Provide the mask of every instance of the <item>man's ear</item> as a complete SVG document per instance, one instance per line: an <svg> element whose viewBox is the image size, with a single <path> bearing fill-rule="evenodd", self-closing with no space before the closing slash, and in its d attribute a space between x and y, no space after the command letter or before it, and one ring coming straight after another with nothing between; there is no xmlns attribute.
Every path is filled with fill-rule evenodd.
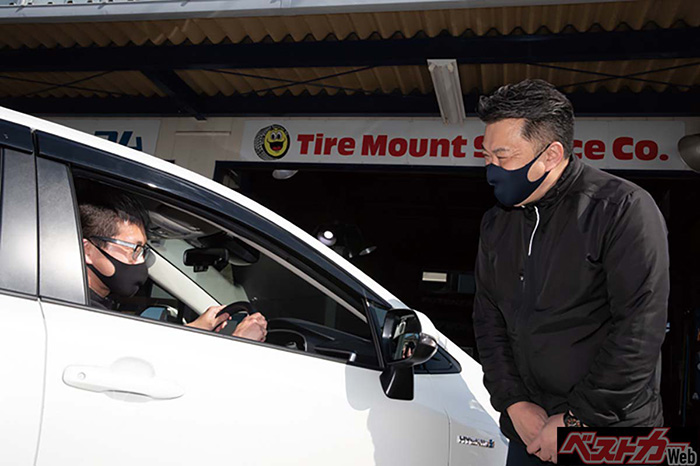
<svg viewBox="0 0 700 466"><path fill-rule="evenodd" d="M544 160L547 172L551 171L554 168L565 158L565 151L563 146L560 142L556 141L551 143L549 147L545 152L544 156Z"/></svg>
<svg viewBox="0 0 700 466"><path fill-rule="evenodd" d="M85 260L86 264L92 265L93 261L91 256L94 252L95 248L94 247L87 239L83 238L82 240L83 244Z"/></svg>

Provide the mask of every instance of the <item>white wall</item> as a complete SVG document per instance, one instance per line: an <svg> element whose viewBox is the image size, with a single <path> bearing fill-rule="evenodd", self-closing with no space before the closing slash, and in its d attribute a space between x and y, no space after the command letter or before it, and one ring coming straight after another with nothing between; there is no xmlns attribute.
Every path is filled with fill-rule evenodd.
<svg viewBox="0 0 700 466"><path fill-rule="evenodd" d="M193 118L163 118L154 156L173 161L179 165L210 178L214 175L215 164L217 160L235 160L239 158L243 127L243 120L234 118L211 118L204 121L198 121Z"/></svg>

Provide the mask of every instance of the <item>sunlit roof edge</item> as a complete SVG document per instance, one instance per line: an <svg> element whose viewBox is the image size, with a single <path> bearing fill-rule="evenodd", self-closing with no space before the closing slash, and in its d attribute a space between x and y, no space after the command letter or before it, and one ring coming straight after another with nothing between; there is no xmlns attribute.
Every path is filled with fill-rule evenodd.
<svg viewBox="0 0 700 466"><path fill-rule="evenodd" d="M190 18L238 17L265 16L284 16L328 14L455 9L576 4L603 3L634 0L434 0L273 0L262 8L259 0L164 0L91 0L71 0L73 3L57 3L64 0L0 0L0 23L74 22L105 21L155 20Z"/></svg>

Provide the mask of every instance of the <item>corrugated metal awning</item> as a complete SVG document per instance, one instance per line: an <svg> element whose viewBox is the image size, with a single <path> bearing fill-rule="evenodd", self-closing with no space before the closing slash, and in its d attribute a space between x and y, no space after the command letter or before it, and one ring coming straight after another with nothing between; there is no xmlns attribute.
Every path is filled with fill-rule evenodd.
<svg viewBox="0 0 700 466"><path fill-rule="evenodd" d="M441 34L456 36L464 35L556 33L568 31L613 30L626 29L639 30L651 24L661 28L668 28L683 24L691 27L700 26L700 0L638 0L607 3L592 3L565 5L368 13L349 13L329 15L278 16L231 18L194 18L173 20L145 21L3 24L0 28L0 47L19 48L23 47L36 48L107 46L221 43L303 41L307 40L384 39L395 37L410 38L418 36L435 37Z"/></svg>
<svg viewBox="0 0 700 466"><path fill-rule="evenodd" d="M99 98L106 113L124 111L124 98L141 98L136 114L151 108L178 108L187 113L202 113L195 108L226 108L225 98L253 96L266 98L270 109L275 109L269 98L298 98L283 108L304 108L305 97L347 96L355 98L387 97L381 111L391 108L391 99L401 108L401 97L433 95L433 86L425 63L427 58L458 58L462 92L472 96L488 92L503 84L529 78L544 78L570 93L687 93L688 111L700 113L700 43L700 0L640 0L630 1L518 7L251 17L200 18L148 21L0 24L0 105L41 110L43 103L48 113L80 111L80 102L91 100L90 112ZM686 41L664 39L669 31L683 31ZM439 57L446 43L462 57ZM435 112L433 105L422 113ZM480 56L470 61L471 52ZM508 53L509 48L525 52Z"/></svg>

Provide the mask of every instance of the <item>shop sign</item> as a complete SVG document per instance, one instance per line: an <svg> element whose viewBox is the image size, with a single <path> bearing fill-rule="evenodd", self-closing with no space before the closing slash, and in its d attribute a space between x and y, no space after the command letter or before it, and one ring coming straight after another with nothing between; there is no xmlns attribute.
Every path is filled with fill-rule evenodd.
<svg viewBox="0 0 700 466"><path fill-rule="evenodd" d="M484 125L478 119L471 119L463 126L447 126L437 119L405 119L399 120L377 119L274 119L264 120L254 119L245 122L240 155L241 160L274 163L352 164L476 167L483 166L483 139ZM577 120L575 128L574 154L591 165L604 169L643 170L689 170L677 153L677 141L686 134L683 121L617 120Z"/></svg>

